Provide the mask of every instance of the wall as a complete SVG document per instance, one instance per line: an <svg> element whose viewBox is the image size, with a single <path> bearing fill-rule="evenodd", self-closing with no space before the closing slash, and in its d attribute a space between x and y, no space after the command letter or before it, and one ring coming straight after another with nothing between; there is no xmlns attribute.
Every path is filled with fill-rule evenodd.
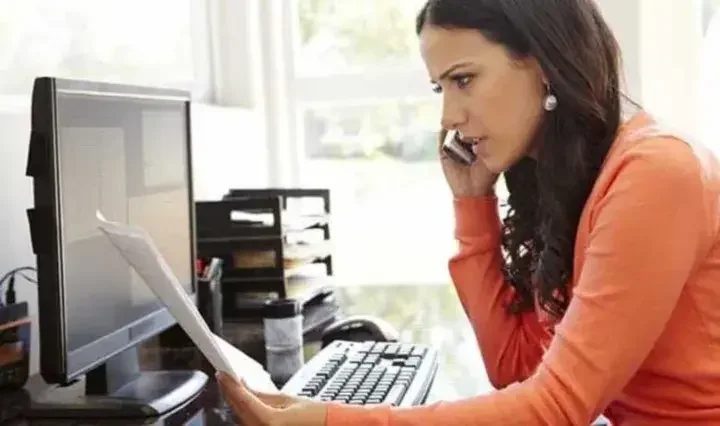
<svg viewBox="0 0 720 426"><path fill-rule="evenodd" d="M638 24L640 19L640 2L636 0L599 0L598 3L602 13L615 35L622 51L624 90L634 101L641 101L643 96L643 90L641 82L640 51L641 30Z"/></svg>
<svg viewBox="0 0 720 426"><path fill-rule="evenodd" d="M701 124L700 94L702 90L700 77L702 40L702 0L640 0L640 21L641 33L640 46L642 51L640 66L642 77L643 103L645 107L669 125L685 133L698 137Z"/></svg>
<svg viewBox="0 0 720 426"><path fill-rule="evenodd" d="M601 9L620 43L624 63L625 91L636 101L666 124L687 134L699 136L698 131L701 127L700 101L703 88L700 79L703 18L702 13L702 0L598 0Z"/></svg>
<svg viewBox="0 0 720 426"><path fill-rule="evenodd" d="M263 136L263 122L256 113L246 110L197 104L192 107L192 119L194 188L196 199L218 199L231 187L263 187L268 185L267 154ZM31 249L25 210L32 205L32 180L25 176L28 137L30 129L29 104L26 98L12 100L1 96L0 113L0 189L2 211L0 215L0 275L17 266L35 265L35 259ZM29 300L33 324L33 339L31 372L37 371L39 363L39 337L37 327L37 288L21 279L17 279L18 300Z"/></svg>
<svg viewBox="0 0 720 426"><path fill-rule="evenodd" d="M17 266L34 265L34 257L30 246L29 233L25 210L32 205L32 189L31 180L25 176L25 170L30 123L29 114L29 102L25 99L17 99L7 98L0 103L0 193L2 210L0 214L0 275ZM35 316L37 312L37 290L35 286L18 278L16 285L18 300L30 300L31 315ZM30 351L37 354L31 358L31 371L37 370L38 362L37 350L38 346L37 322L33 321L33 347Z"/></svg>
<svg viewBox="0 0 720 426"><path fill-rule="evenodd" d="M264 121L258 112L245 109L194 104L192 108L194 194L196 199L218 199L231 187L266 187L269 183L267 160L268 153L264 135L265 130Z"/></svg>

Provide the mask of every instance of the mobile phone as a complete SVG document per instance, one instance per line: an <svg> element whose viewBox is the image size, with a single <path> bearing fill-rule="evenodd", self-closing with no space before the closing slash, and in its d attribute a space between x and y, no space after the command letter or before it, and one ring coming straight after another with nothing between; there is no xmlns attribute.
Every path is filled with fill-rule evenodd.
<svg viewBox="0 0 720 426"><path fill-rule="evenodd" d="M469 144L462 141L458 131L453 130L448 132L442 145L443 151L453 160L462 164L470 165L475 161L476 156L472 150L472 146Z"/></svg>

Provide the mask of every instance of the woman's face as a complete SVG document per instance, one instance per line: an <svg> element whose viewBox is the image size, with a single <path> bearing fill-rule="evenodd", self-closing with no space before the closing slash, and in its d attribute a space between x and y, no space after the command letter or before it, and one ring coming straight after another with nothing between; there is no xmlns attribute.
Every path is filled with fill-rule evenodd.
<svg viewBox="0 0 720 426"><path fill-rule="evenodd" d="M543 73L537 61L531 58L521 60L511 57L503 46L489 41L479 31L466 29L447 29L426 25L420 35L421 52L435 90L443 96L441 124L444 129L460 131L464 138L471 138L475 144L474 151L492 172L499 173L504 172L523 157L532 154L531 142L543 114L543 99L546 93Z"/></svg>

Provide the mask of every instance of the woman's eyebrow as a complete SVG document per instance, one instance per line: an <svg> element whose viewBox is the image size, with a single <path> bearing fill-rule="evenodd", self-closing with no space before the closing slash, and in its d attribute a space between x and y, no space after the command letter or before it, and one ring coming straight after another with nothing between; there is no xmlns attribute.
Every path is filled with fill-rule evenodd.
<svg viewBox="0 0 720 426"><path fill-rule="evenodd" d="M431 80L432 85L438 83L436 82L442 80L446 78L450 74L454 71L465 66L471 65L471 63L469 62L460 62L462 63L455 64L451 66L451 67L441 74L437 81L435 80Z"/></svg>

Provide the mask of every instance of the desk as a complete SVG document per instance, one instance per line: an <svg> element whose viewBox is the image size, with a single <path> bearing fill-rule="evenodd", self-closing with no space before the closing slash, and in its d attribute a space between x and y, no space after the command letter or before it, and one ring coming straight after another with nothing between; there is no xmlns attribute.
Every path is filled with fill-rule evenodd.
<svg viewBox="0 0 720 426"><path fill-rule="evenodd" d="M367 314L382 317L400 330L402 340L430 344L440 351L440 370L428 401L450 400L493 391L487 379L473 333L452 286L373 286L344 288L336 291L338 303L345 314ZM102 421L102 425L189 425L193 426L210 425L224 426L234 424L223 404L215 383L211 382L197 398L164 418L132 423L125 420L120 422ZM262 344L256 340L258 336L257 328L251 324L231 324L227 333L228 339L250 353L255 355ZM36 425L89 425L93 422L72 421L62 422L55 420L43 422L32 422L17 420L8 424L15 426ZM36 392L44 386L40 378L34 376L26 387L32 392ZM181 355L177 359L188 359Z"/></svg>
<svg viewBox="0 0 720 426"><path fill-rule="evenodd" d="M146 419L122 419L118 420L98 419L75 420L71 419L63 420L56 419L38 420L27 420L18 418L1 424L9 426L80 426L103 425L112 426L116 425L131 426L149 425L166 426L228 426L237 424L223 402L215 382L213 378L201 393L183 406L160 418ZM39 391L45 386L38 376L32 378L27 387L29 392ZM26 393L22 395L18 394L13 395L19 403L29 398ZM0 398L5 398L5 395L0 394Z"/></svg>

